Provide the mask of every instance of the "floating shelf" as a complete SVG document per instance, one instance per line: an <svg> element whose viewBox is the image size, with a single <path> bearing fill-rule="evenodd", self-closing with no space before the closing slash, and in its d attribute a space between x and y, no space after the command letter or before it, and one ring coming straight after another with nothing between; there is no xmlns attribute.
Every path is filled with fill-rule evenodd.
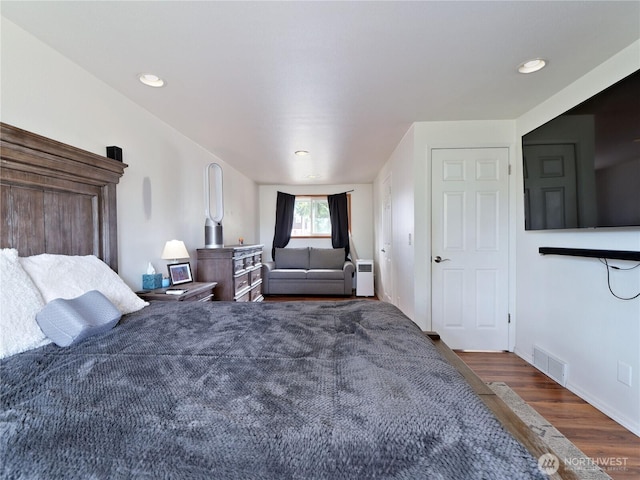
<svg viewBox="0 0 640 480"><path fill-rule="evenodd" d="M573 256L610 259L623 260L640 261L640 252L636 251L609 250L587 249L567 248L545 247L539 247L539 253L543 255L558 255Z"/></svg>

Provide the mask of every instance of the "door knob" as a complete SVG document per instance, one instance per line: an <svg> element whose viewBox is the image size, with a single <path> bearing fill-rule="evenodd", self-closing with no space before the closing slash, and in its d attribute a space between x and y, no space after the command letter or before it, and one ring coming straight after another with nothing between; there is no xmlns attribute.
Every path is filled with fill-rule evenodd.
<svg viewBox="0 0 640 480"><path fill-rule="evenodd" d="M434 258L434 262L436 263L440 263L446 261L450 261L450 259L446 258L444 259L439 256L437 256Z"/></svg>

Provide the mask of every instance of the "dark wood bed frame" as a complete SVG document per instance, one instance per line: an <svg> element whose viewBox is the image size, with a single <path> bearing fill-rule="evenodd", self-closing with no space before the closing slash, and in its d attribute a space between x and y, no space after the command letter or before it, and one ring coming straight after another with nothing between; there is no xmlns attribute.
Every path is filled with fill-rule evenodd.
<svg viewBox="0 0 640 480"><path fill-rule="evenodd" d="M2 248L16 248L21 256L49 253L73 255L96 255L117 271L118 262L117 233L116 186L127 165L120 162L49 139L0 122L0 213L1 217L0 244ZM441 354L455 366L510 433L520 441L537 458L550 450L544 444L486 384L434 333L427 333ZM565 470L561 460L560 470L552 478L576 479L573 472Z"/></svg>
<svg viewBox="0 0 640 480"><path fill-rule="evenodd" d="M0 228L0 248L16 248L22 257L43 253L53 253L75 255L96 255L116 271L118 266L116 186L127 165L120 162L55 141L6 124L0 123L0 214L2 221Z"/></svg>

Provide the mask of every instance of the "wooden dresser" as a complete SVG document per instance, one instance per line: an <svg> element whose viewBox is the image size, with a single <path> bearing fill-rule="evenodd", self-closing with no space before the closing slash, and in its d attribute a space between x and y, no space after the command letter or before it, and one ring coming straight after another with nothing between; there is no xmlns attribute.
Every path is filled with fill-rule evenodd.
<svg viewBox="0 0 640 480"><path fill-rule="evenodd" d="M217 282L215 300L228 301L263 301L261 272L263 245L235 245L216 248L197 249L197 282Z"/></svg>

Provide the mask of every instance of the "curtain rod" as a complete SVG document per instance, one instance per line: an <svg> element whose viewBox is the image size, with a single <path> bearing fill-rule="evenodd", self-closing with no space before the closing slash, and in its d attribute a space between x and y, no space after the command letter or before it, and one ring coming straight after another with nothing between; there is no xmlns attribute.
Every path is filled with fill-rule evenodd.
<svg viewBox="0 0 640 480"><path fill-rule="evenodd" d="M323 194L297 194L297 196L323 196ZM355 189L353 189L340 193L350 193L355 191ZM296 194L288 194L291 195L296 196ZM285 192L280 192L283 193L287 193Z"/></svg>

